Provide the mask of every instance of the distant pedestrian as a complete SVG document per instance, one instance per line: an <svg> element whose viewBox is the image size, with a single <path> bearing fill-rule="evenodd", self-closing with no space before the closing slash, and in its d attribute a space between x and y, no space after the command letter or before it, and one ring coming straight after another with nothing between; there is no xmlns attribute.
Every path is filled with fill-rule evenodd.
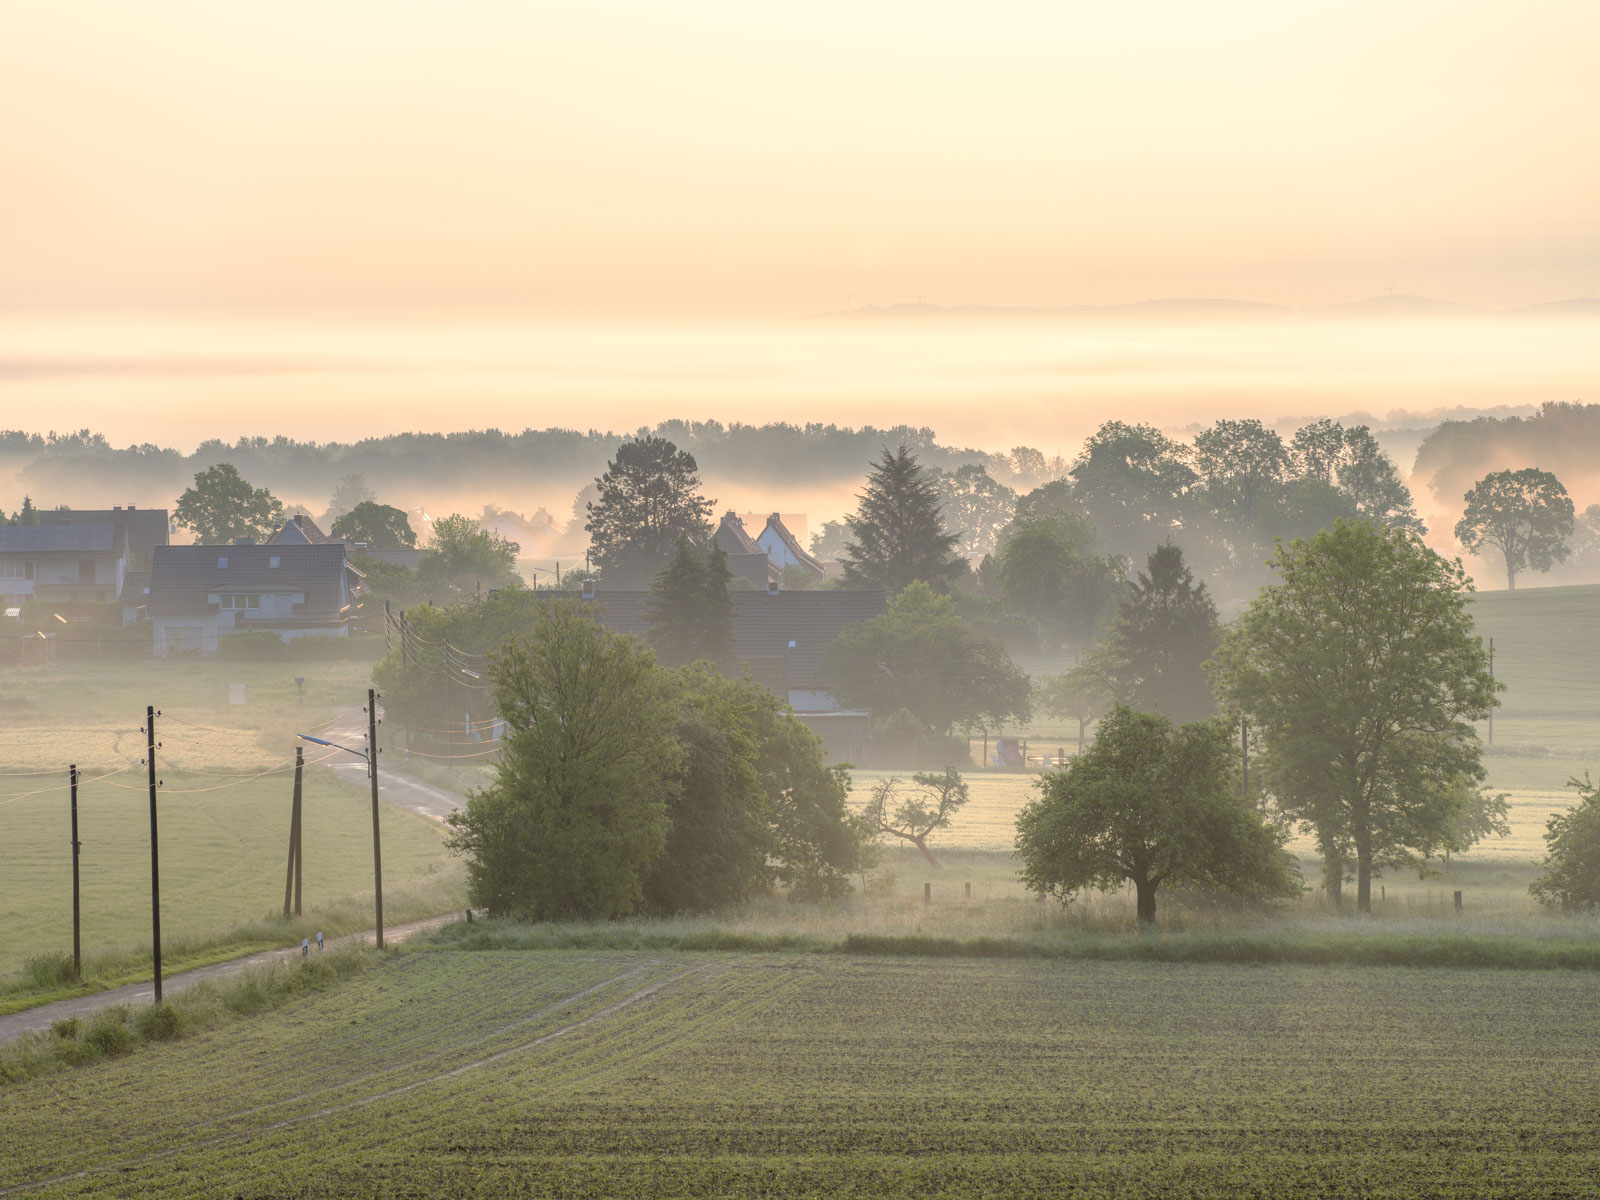
<svg viewBox="0 0 1600 1200"><path fill-rule="evenodd" d="M308 957L309 953L309 938L303 937L302 942L302 957Z"/></svg>
<svg viewBox="0 0 1600 1200"><path fill-rule="evenodd" d="M324 952L324 938L323 934L320 930L317 934L317 942L319 954Z"/></svg>

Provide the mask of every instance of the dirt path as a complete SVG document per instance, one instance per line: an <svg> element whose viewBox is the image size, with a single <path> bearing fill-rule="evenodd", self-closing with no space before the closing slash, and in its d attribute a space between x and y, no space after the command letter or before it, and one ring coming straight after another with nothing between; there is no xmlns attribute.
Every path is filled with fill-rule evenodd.
<svg viewBox="0 0 1600 1200"><path fill-rule="evenodd" d="M454 810L465 806L466 800L462 795L424 782L406 773L387 761L392 755L386 753L380 757L380 797L390 803L441 822ZM365 750L367 729L365 715L358 709L343 713L338 722L320 735L330 741L357 750ZM369 786L365 760L353 754L339 754L325 762L342 780L363 788Z"/></svg>
<svg viewBox="0 0 1600 1200"><path fill-rule="evenodd" d="M31 1031L47 1029L53 1021L68 1017L82 1017L109 1006L120 1004L145 1004L153 1002L153 983L148 981L79 997L75 997L0 1017L0 1044ZM248 968L300 957L300 947L295 946L263 952L166 977L163 988L164 997L169 997L194 983L236 974ZM457 919L458 915L453 913L385 928L385 945L394 944ZM373 941L374 931L368 930L327 939L327 948L334 949Z"/></svg>

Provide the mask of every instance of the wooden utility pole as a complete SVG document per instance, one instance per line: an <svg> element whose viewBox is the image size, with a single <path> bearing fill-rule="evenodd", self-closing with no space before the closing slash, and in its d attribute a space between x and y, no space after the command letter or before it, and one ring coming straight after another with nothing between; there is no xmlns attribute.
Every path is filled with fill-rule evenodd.
<svg viewBox="0 0 1600 1200"><path fill-rule="evenodd" d="M1494 640L1492 636L1489 640L1489 647L1488 662L1492 693L1494 680ZM1488 712L1488 745L1492 748L1494 739L1493 730L1493 706L1492 697Z"/></svg>
<svg viewBox="0 0 1600 1200"><path fill-rule="evenodd" d="M79 853L81 844L78 835L77 801L78 797L78 771L75 764L69 767L72 868L73 910L73 957L75 978L81 978L80 899Z"/></svg>
<svg viewBox="0 0 1600 1200"><path fill-rule="evenodd" d="M1243 799L1249 800L1249 748L1247 719L1241 716L1242 780Z"/></svg>
<svg viewBox="0 0 1600 1200"><path fill-rule="evenodd" d="M161 1003L163 996L160 915L157 804L156 750L157 746L154 721L157 714L153 706L147 706L147 758L149 798L151 866L152 878L152 934L154 999L157 1004Z"/></svg>
<svg viewBox="0 0 1600 1200"><path fill-rule="evenodd" d="M302 814L303 748L297 747L296 752L288 859L283 914L286 919L290 915L292 891L293 913L298 916L302 913L301 894L303 867Z"/></svg>
<svg viewBox="0 0 1600 1200"><path fill-rule="evenodd" d="M383 908L381 870L381 848L379 810L378 757L376 702L378 697L375 689L369 689L367 711L369 719L368 744L369 775L371 787L372 821L374 856L375 906L376 924L376 944L381 951L384 947Z"/></svg>

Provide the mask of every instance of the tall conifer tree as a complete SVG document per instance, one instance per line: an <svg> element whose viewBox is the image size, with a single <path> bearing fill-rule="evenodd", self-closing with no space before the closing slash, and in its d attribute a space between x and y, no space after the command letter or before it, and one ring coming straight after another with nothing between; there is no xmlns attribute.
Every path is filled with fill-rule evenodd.
<svg viewBox="0 0 1600 1200"><path fill-rule="evenodd" d="M963 561L951 555L959 537L943 528L939 496L914 456L903 444L895 453L885 449L882 458L870 468L866 490L859 496L860 509L847 521L850 533L843 560L845 582L851 586L882 587L895 594L919 579L942 593L966 570Z"/></svg>

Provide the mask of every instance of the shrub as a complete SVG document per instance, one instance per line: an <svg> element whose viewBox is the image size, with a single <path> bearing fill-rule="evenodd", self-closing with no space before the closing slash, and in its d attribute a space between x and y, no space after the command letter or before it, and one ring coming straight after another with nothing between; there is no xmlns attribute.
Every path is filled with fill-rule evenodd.
<svg viewBox="0 0 1600 1200"><path fill-rule="evenodd" d="M96 1013L82 1035L82 1043L107 1057L126 1053L132 1049L135 1043L134 1033L126 1023L127 1010L121 1005Z"/></svg>
<svg viewBox="0 0 1600 1200"><path fill-rule="evenodd" d="M68 1017L53 1021L49 1029L53 1037L65 1039L76 1038L80 1036L82 1025L80 1019L76 1017Z"/></svg>
<svg viewBox="0 0 1600 1200"><path fill-rule="evenodd" d="M168 1004L156 1004L139 1010L134 1019L134 1028L141 1041L174 1041L180 1034L184 1023L178 1009Z"/></svg>

